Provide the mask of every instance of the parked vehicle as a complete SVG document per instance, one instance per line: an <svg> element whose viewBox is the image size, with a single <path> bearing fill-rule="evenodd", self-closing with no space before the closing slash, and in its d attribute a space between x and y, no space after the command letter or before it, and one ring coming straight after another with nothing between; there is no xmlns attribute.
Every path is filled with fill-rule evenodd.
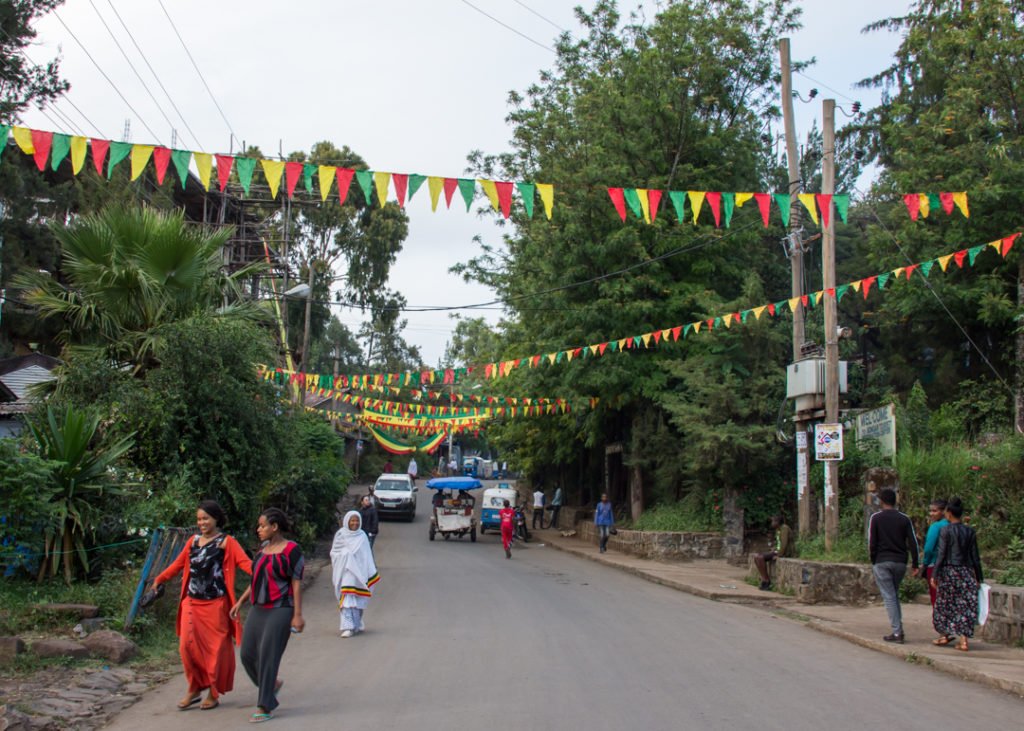
<svg viewBox="0 0 1024 731"><path fill-rule="evenodd" d="M374 486L374 494L377 500L377 506L378 514L382 517L399 517L411 522L415 517L416 512L418 487L412 484L409 474L385 473L379 476Z"/></svg>
<svg viewBox="0 0 1024 731"><path fill-rule="evenodd" d="M507 499L510 505L516 505L518 501L518 492L507 483L500 483L497 487L489 488L483 491L481 501L480 533L484 534L487 528L500 532L500 518L499 513Z"/></svg>
<svg viewBox="0 0 1024 731"><path fill-rule="evenodd" d="M531 535L528 529L525 515L526 511L526 502L515 505L514 530L514 536L516 540L521 540L525 543L530 539Z"/></svg>
<svg viewBox="0 0 1024 731"><path fill-rule="evenodd" d="M427 482L427 488L436 491L432 498L432 514L430 519L429 540L433 541L436 534L441 534L446 541L453 536L457 538L468 534L472 543L476 541L476 520L474 516L475 500L469 491L483 487L479 480L471 477L445 477L432 479Z"/></svg>

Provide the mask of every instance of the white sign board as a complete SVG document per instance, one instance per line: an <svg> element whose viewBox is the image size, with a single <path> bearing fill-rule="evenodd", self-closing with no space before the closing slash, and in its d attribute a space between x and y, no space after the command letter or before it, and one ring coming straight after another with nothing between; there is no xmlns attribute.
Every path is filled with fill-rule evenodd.
<svg viewBox="0 0 1024 731"><path fill-rule="evenodd" d="M815 429L815 458L819 461L843 460L843 429L842 424L816 424Z"/></svg>
<svg viewBox="0 0 1024 731"><path fill-rule="evenodd" d="M878 444L882 456L891 456L895 454L896 448L896 430L895 407L892 403L883 407L862 413L856 417L856 438L858 443L864 440L875 440Z"/></svg>

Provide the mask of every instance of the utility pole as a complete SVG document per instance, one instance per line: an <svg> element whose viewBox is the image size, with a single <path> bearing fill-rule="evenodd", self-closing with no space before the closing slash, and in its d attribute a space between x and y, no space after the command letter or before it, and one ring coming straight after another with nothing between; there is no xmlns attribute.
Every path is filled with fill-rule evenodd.
<svg viewBox="0 0 1024 731"><path fill-rule="evenodd" d="M824 307L825 357L825 422L829 424L839 423L839 380L837 298L826 294L823 298ZM823 170L822 193L826 196L834 195L835 184L835 99L824 99L823 104ZM838 536L838 461L829 460L824 462L825 476L825 534L826 550L831 551ZM824 231L822 253L823 291L835 290L835 256L834 215L829 215ZM832 214L832 207L830 202L828 214Z"/></svg>
<svg viewBox="0 0 1024 731"><path fill-rule="evenodd" d="M790 202L789 239L788 254L791 264L791 297L803 296L803 248L799 239L800 219L797 195L801 185L793 103L792 81L789 38L781 38L779 42L780 62L782 85L782 105L785 133ZM815 521L812 512L813 501L808 488L808 479L810 460L806 427L803 419L794 418L796 443L798 510L798 532L800 536L808 536L813 530ZM804 308L799 306L793 313L793 363L803 358L802 347L805 341Z"/></svg>

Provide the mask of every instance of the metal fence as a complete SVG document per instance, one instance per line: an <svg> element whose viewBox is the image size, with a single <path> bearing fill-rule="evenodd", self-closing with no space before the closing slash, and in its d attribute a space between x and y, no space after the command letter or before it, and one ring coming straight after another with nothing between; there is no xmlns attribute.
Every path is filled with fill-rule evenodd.
<svg viewBox="0 0 1024 731"><path fill-rule="evenodd" d="M154 529L150 539L149 547L138 585L124 623L124 630L129 629L140 609L139 604L147 587L155 577L167 567L177 556L184 547L190 537L198 531L194 526L189 528L161 527Z"/></svg>

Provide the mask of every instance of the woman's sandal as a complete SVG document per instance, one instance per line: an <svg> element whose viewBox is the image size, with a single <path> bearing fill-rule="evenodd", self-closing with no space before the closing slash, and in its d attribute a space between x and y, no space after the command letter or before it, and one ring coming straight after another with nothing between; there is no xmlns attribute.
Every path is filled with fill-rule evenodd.
<svg viewBox="0 0 1024 731"><path fill-rule="evenodd" d="M948 637L944 636L933 640L933 645L942 646L949 645L953 641Z"/></svg>
<svg viewBox="0 0 1024 731"><path fill-rule="evenodd" d="M186 698L179 702L177 706L179 710L185 710L198 703L202 700L202 695L201 693L194 696Z"/></svg>
<svg viewBox="0 0 1024 731"><path fill-rule="evenodd" d="M956 645L954 649L961 651L966 652L969 650L968 645L966 642L960 642L962 643Z"/></svg>
<svg viewBox="0 0 1024 731"><path fill-rule="evenodd" d="M272 713L267 712L265 713L255 713L249 718L249 723L261 723L266 722L273 719L274 717Z"/></svg>
<svg viewBox="0 0 1024 731"><path fill-rule="evenodd" d="M200 706L200 710L206 711L207 710L211 710L217 708L219 705L219 700L211 698L204 700Z"/></svg>

